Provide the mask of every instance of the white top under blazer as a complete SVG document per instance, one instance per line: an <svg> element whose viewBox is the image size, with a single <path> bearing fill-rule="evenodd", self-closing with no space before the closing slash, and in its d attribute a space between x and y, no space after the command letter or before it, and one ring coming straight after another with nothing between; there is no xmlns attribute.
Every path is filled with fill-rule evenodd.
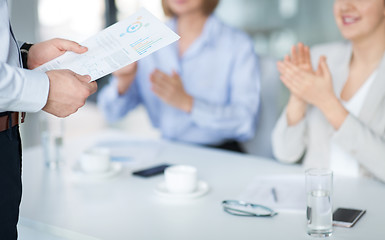
<svg viewBox="0 0 385 240"><path fill-rule="evenodd" d="M348 176L355 177L359 176L359 164L357 160L348 152L344 151L332 137L331 141L330 162L330 168L335 175ZM374 71L370 76L359 89L352 98L347 101L341 100L341 102L351 115L358 117L368 93L369 93L369 89L377 75L377 71Z"/></svg>

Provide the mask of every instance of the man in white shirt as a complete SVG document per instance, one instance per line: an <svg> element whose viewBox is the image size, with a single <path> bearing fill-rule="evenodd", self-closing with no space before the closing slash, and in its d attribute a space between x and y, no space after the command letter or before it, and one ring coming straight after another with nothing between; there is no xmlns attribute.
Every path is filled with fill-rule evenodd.
<svg viewBox="0 0 385 240"><path fill-rule="evenodd" d="M87 97L96 92L97 86L95 82L89 83L90 77L79 75L69 70L56 70L45 73L29 70L61 55L67 51L72 51L78 53L85 53L87 49L74 42L61 39L55 39L33 45L24 43L20 54L19 45L13 34L9 20L7 0L0 0L0 121L0 239L17 239L17 226L21 193L21 144L18 124L23 121L24 114L18 112L36 112L42 109L47 112L59 117L65 117L75 112L84 105Z"/></svg>

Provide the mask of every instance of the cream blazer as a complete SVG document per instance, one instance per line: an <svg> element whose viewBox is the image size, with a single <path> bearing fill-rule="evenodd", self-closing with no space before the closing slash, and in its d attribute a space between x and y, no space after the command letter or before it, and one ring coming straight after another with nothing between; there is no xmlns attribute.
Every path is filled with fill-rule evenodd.
<svg viewBox="0 0 385 240"><path fill-rule="evenodd" d="M385 54L378 68L378 73L370 88L358 117L349 114L339 130L335 131L319 109L313 106L308 106L307 112L305 117L301 122L294 126L288 126L285 109L277 122L272 134L272 144L274 156L281 162L290 163L294 163L302 161L305 168L315 167L318 168L329 168L330 162L330 144L332 140L344 150L349 153L359 162L361 175L368 175L379 179L385 182ZM351 43L343 42L329 44L321 45L311 50L312 56L312 62L315 67L318 64L318 60L321 55L325 55L333 78L333 83L336 96L340 97L341 92L348 77L349 65L352 53Z"/></svg>

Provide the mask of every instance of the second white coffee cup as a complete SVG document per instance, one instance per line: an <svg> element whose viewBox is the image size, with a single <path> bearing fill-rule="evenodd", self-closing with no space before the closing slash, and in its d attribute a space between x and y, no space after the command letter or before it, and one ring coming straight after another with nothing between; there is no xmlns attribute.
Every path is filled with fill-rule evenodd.
<svg viewBox="0 0 385 240"><path fill-rule="evenodd" d="M166 168L164 173L165 177L165 183L167 190L171 193L182 194L191 193L195 191L197 187L197 170L195 167L186 165L177 165Z"/></svg>
<svg viewBox="0 0 385 240"><path fill-rule="evenodd" d="M81 169L86 173L102 173L108 171L110 168L110 153L109 149L105 148L93 148L86 150L81 156L79 161Z"/></svg>

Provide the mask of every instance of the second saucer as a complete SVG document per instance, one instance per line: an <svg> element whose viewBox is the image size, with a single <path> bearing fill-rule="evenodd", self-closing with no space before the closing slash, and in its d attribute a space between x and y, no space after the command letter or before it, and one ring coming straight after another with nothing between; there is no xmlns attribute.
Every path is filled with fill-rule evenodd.
<svg viewBox="0 0 385 240"><path fill-rule="evenodd" d="M160 196L181 199L186 199L197 198L202 196L206 194L209 190L210 189L207 183L203 181L198 181L197 184L195 191L188 193L176 193L170 192L166 186L166 183L164 182L159 183L155 189L155 193Z"/></svg>

